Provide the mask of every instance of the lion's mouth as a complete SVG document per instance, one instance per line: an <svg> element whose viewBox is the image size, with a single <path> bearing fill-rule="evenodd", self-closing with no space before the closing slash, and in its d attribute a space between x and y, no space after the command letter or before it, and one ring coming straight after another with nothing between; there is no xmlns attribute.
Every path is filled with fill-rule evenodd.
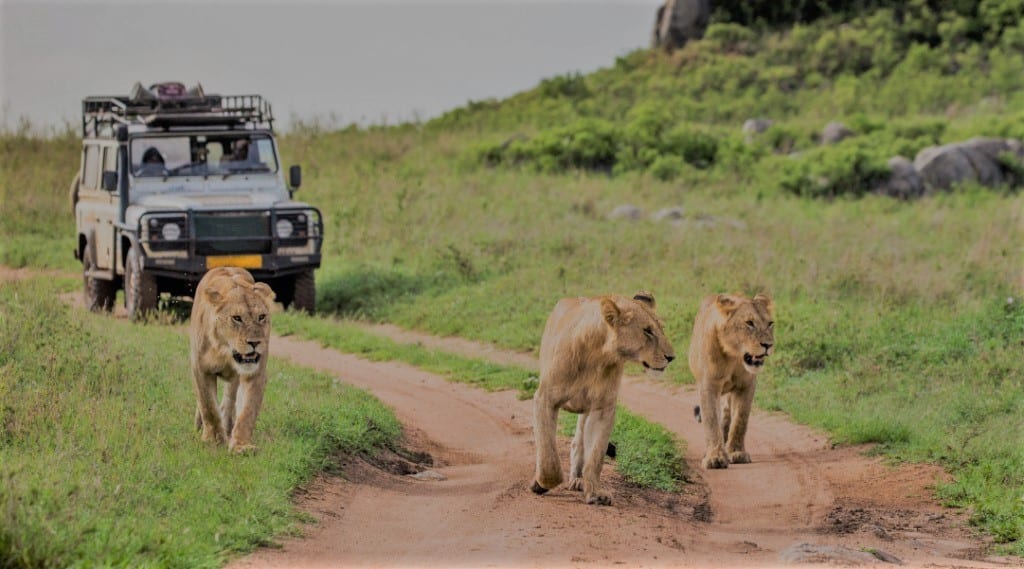
<svg viewBox="0 0 1024 569"><path fill-rule="evenodd" d="M236 351L233 351L233 358L237 363L245 365L253 365L258 364L260 359L260 355L258 352L254 351L249 354L243 355Z"/></svg>
<svg viewBox="0 0 1024 569"><path fill-rule="evenodd" d="M749 366L756 368L759 368L764 365L767 353L762 354L757 356L752 355L746 352L743 357L743 362Z"/></svg>
<svg viewBox="0 0 1024 569"><path fill-rule="evenodd" d="M649 365L646 361L643 361L642 364L644 368L652 371L659 372L663 371L666 369L667 365L662 367L653 367Z"/></svg>

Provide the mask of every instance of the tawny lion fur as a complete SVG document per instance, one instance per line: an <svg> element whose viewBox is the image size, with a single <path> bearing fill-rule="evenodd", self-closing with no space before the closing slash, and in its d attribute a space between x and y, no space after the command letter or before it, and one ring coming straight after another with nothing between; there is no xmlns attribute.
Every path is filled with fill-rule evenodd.
<svg viewBox="0 0 1024 569"><path fill-rule="evenodd" d="M752 403L756 388L756 377L774 346L773 304L768 296L760 293L751 299L738 295L719 294L709 296L704 299L696 317L689 352L689 366L696 380L700 396L700 406L695 409L695 415L704 425L706 449L701 465L706 469L728 468L729 463L748 463L752 460L744 445Z"/></svg>
<svg viewBox="0 0 1024 569"><path fill-rule="evenodd" d="M587 298L569 298L559 301L550 315L543 333L540 350L540 382L534 397L535 406L534 429L536 452L536 472L531 488L535 493L542 494L562 483L563 475L556 447L557 416L560 409L579 414L575 434L571 445L569 489L583 492L587 504L609 505L612 499L600 487L600 474L615 416L616 404L624 366L627 361L639 362L647 369L663 370L674 357L673 349L663 330L662 323L655 311L655 300L649 292L641 291L632 298L618 295Z"/></svg>
<svg viewBox="0 0 1024 569"><path fill-rule="evenodd" d="M254 450L252 436L257 417L262 405L267 378L266 363L269 343L271 303L275 295L268 285L255 282L249 271L234 267L219 267L209 271L197 285L190 321L190 361L197 403L195 419L196 428L202 432L202 440L228 445L231 451L238 453ZM228 383L218 409L217 398L218 378Z"/></svg>

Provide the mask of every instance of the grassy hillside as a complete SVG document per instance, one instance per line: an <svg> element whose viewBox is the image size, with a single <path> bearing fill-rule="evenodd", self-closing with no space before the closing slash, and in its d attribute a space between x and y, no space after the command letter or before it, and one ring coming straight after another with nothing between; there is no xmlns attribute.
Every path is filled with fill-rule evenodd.
<svg viewBox="0 0 1024 569"><path fill-rule="evenodd" d="M700 297L719 291L768 292L776 301L778 351L762 376L758 404L830 430L839 442L876 442L893 457L941 462L957 479L940 492L950 503L972 507L977 523L1016 553L1024 553L1024 396L1020 347L1024 332L1021 198L1014 188L964 187L909 203L870 194L887 157L912 156L923 147L978 135L1024 137L1024 36L1012 25L994 35L980 34L960 15L928 23L935 35L921 39L884 10L842 22L826 20L778 32L760 32L723 22L709 29L707 38L672 54L637 50L592 75L555 77L504 101L477 101L429 122L388 128L328 130L306 123L283 138L284 162L304 165L305 184L298 195L324 209L327 236L324 268L318 273L319 305L328 312L528 349L536 348L546 315L559 297L652 289L678 351L684 351ZM64 195L76 164L73 135L41 140L24 132L1 136L0 263L72 268L73 224ZM835 145L819 146L816 135L831 120L841 120L858 134ZM775 119L775 126L748 143L739 127L753 117ZM609 219L608 214L624 203L641 209L641 219ZM692 381L683 361L669 367L672 381ZM682 207L682 219L654 221L651 213Z"/></svg>

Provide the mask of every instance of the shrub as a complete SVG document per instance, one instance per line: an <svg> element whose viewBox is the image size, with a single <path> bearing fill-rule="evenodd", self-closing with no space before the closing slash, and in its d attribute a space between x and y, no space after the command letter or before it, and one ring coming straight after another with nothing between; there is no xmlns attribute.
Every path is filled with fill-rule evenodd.
<svg viewBox="0 0 1024 569"><path fill-rule="evenodd" d="M889 176L889 169L885 155L876 148L863 141L851 140L840 144L821 147L807 152L800 157L791 159L783 166L779 184L781 189L800 196L811 197L861 196L875 187Z"/></svg>

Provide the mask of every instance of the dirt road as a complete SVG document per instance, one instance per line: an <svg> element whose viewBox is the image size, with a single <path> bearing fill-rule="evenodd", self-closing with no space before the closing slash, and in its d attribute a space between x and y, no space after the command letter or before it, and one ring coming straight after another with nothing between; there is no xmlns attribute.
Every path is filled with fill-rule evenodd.
<svg viewBox="0 0 1024 569"><path fill-rule="evenodd" d="M612 486L614 504L610 507L584 506L578 494L561 488L539 497L527 490L533 466L530 402L518 401L512 392L489 394L398 363L372 363L297 339L274 337L271 354L331 373L343 382L369 390L394 409L411 434L409 444L434 456L432 469L447 479L420 481L360 463L349 465L347 479L321 480L302 502L319 520L303 538L286 540L282 548L262 550L230 565L235 568L291 567L663 567L890 566L898 561L909 567L990 567L1023 566L1019 558L983 557L984 542L967 528L964 513L937 506L929 488L943 473L933 466L887 467L879 459L864 457L862 448L832 448L825 436L773 414L755 413L748 447L755 462L706 473L697 466L703 447L701 428L693 419L694 391L629 377L620 398L626 407L664 425L688 441L688 459L698 481L680 495L630 488L608 467L603 476ZM416 342L494 361L536 367L531 355L510 353L459 339L441 339L378 326L374 330L400 341Z"/></svg>

